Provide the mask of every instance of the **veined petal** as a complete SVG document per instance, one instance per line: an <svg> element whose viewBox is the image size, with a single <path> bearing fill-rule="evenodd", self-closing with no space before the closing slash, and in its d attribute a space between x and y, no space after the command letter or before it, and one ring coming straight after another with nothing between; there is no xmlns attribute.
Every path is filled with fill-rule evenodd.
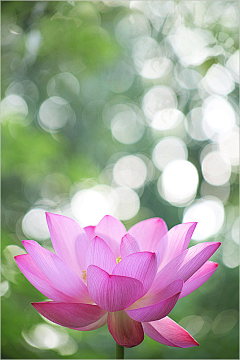
<svg viewBox="0 0 240 360"><path fill-rule="evenodd" d="M174 295L181 292L183 287L183 280L179 279L174 281L163 289L161 290L157 293L152 296L148 296L146 295L138 300L129 307L128 310L136 309L146 307L152 305L169 298Z"/></svg>
<svg viewBox="0 0 240 360"><path fill-rule="evenodd" d="M210 261L207 261L204 265L191 276L184 284L179 298L185 297L189 294L194 291L206 282L213 274L216 270L218 266L218 264L214 262Z"/></svg>
<svg viewBox="0 0 240 360"><path fill-rule="evenodd" d="M84 230L87 235L88 239L91 240L95 235L95 227L97 226L86 226L88 227L84 227Z"/></svg>
<svg viewBox="0 0 240 360"><path fill-rule="evenodd" d="M84 230L80 226L77 222L70 218L60 215L50 213L46 213L46 217L49 230L53 247L56 254L61 260L71 268L80 276L84 268L84 262L83 265L80 257L78 260L76 253L76 244L79 240L81 243L81 253L83 254L86 250L88 242L88 238Z"/></svg>
<svg viewBox="0 0 240 360"><path fill-rule="evenodd" d="M83 327L76 328L72 328L73 330L84 331L89 331L97 329L103 326L107 323L108 314L106 311L106 314L101 318L95 322L87 326Z"/></svg>
<svg viewBox="0 0 240 360"><path fill-rule="evenodd" d="M126 276L137 279L143 284L143 291L142 296L148 291L151 286L156 275L157 269L157 257L155 253L147 252L138 252L140 253L135 253L128 256L118 263L111 274L116 275Z"/></svg>
<svg viewBox="0 0 240 360"><path fill-rule="evenodd" d="M182 252L187 249L193 233L197 224L196 221L192 223L186 223L177 225L170 229L167 234L166 233L159 243L157 250L160 256L160 265L159 270L164 267L167 263Z"/></svg>
<svg viewBox="0 0 240 360"><path fill-rule="evenodd" d="M103 317L107 312L96 305L77 303L52 302L51 302L42 302L32 303L35 309L42 315L53 322L65 327L74 328L87 326L97 321Z"/></svg>
<svg viewBox="0 0 240 360"><path fill-rule="evenodd" d="M86 286L70 267L66 264L55 254L39 245L37 242L30 240L26 240L22 242L25 248L30 255L33 260L41 270L58 290L71 297L73 297L82 302L89 302L90 298L88 291Z"/></svg>
<svg viewBox="0 0 240 360"><path fill-rule="evenodd" d="M76 302L76 299L68 296L56 289L54 286L46 276L35 263L29 254L22 254L24 255L19 255L15 257L15 259L19 268L31 284L44 295L48 298L55 301L70 302Z"/></svg>
<svg viewBox="0 0 240 360"><path fill-rule="evenodd" d="M115 257L116 258L120 256L120 245L122 237L126 234L126 230L124 224L123 226L122 222L115 218L109 215L107 215L103 217L103 218L95 228L95 236L98 236L104 240L108 245L113 252Z"/></svg>
<svg viewBox="0 0 240 360"><path fill-rule="evenodd" d="M132 318L137 321L145 322L154 321L158 320L168 315L175 305L178 299L182 289L183 285L183 280L176 280L171 284L157 294L149 298L144 298L140 299L133 304L127 309L125 310L128 315Z"/></svg>
<svg viewBox="0 0 240 360"><path fill-rule="evenodd" d="M119 311L125 309L138 299L141 295L143 290L143 286L139 280L128 277L122 276L110 275L105 271L94 265L90 265L87 270L88 287L89 293L94 302L103 309L107 311Z"/></svg>
<svg viewBox="0 0 240 360"><path fill-rule="evenodd" d="M221 243L217 242L206 242L195 245L186 250L179 255L173 259L162 269L158 272L152 285L147 295L151 296L159 291L175 280L181 279L185 282L209 259L218 248Z"/></svg>
<svg viewBox="0 0 240 360"><path fill-rule="evenodd" d="M99 267L107 272L111 274L113 269L116 265L116 261L115 257L113 253L107 244L106 244L104 240L97 236L95 236L91 241L88 247L87 253L86 256L86 269L87 269L89 265L95 265Z"/></svg>
<svg viewBox="0 0 240 360"><path fill-rule="evenodd" d="M143 331L142 324L132 319L123 311L116 312L111 312L108 314L108 318L107 322L109 331L118 345L125 346L123 347L130 348L139 345L143 341L144 337L144 333Z"/></svg>
<svg viewBox="0 0 240 360"><path fill-rule="evenodd" d="M129 255L137 252L141 252L141 250L140 246L138 242L134 237L129 234L125 234L127 235L124 235L121 241L120 248L121 258L123 259Z"/></svg>
<svg viewBox="0 0 240 360"><path fill-rule="evenodd" d="M156 251L158 245L161 239L167 232L168 231L167 226L163 219L157 218L152 218L150 219L144 220L136 224L132 227L129 230L129 234L135 237L138 241L143 251L149 251L153 252Z"/></svg>
<svg viewBox="0 0 240 360"><path fill-rule="evenodd" d="M199 345L189 333L179 325L168 317L164 318L153 322L146 322L142 323L145 334L154 340L163 344L174 347L186 348L195 346Z"/></svg>
<svg viewBox="0 0 240 360"><path fill-rule="evenodd" d="M156 321L168 315L175 305L179 297L180 293L178 293L167 299L161 301L155 304L146 307L130 310L125 310L128 315L133 319L137 321L144 322Z"/></svg>

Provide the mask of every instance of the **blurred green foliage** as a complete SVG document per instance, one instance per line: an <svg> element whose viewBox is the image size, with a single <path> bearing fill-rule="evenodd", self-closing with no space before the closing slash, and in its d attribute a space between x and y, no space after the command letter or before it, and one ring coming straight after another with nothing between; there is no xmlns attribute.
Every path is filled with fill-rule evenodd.
<svg viewBox="0 0 240 360"><path fill-rule="evenodd" d="M143 80L138 74L134 74L132 85L121 94L109 90L109 83L120 60L124 58L132 65L131 55L128 49L123 49L116 40L115 31L117 21L127 14L132 13L127 2L114 2L82 1L77 2L55 1L2 1L2 31L4 39L2 46L2 98L8 95L11 84L31 81L31 87L26 87L21 93L28 106L28 113L23 122L16 113L4 118L2 125L2 275L3 292L1 316L2 320L1 335L2 359L74 359L113 358L115 351L115 344L106 326L92 332L78 332L47 323L31 306L31 302L44 300L44 296L37 291L19 271L13 259L14 245L21 248L21 240L25 238L21 225L24 215L33 207L43 204L53 212L58 209L59 203L58 195L64 194L65 199L70 199L72 187L81 182L100 183L99 178L104 168L118 159L120 154L133 154L140 153L150 158L154 146L161 135L146 127L144 135L138 142L130 144L122 144L112 137L111 130L102 122L102 111L109 102L126 102L130 99L140 107L142 97L148 88L157 84L164 84L164 80ZM214 333L211 329L212 324L219 314L227 310L238 311L238 266L232 269L225 266L222 261L220 249L211 260L219 262L219 267L215 275L204 286L180 301L171 313L171 317L178 322L191 315L207 318L206 326L211 326L195 337L201 344L196 348L184 349L172 348L162 345L146 337L141 345L125 351L125 358L214 359L238 359L238 329L236 324L224 332ZM80 94L70 86L64 95L77 117L58 131L49 131L40 126L38 114L40 106L49 96L47 88L50 80L62 71L73 74L79 82L81 87ZM139 221L152 216L162 217L170 228L180 222L183 209L171 205L159 197L156 187L157 176L145 188L141 198L141 207L136 216L124 222L127 228ZM39 348L31 345L26 336L38 324L47 324L71 339L64 346ZM62 174L62 184L58 177L57 184L53 183L54 195L46 206L42 192L43 179L53 174ZM199 154L204 144L194 141L189 148L189 158L196 167L201 178L201 165L199 161ZM224 28L217 22L210 27L215 37L221 31L229 33L234 40L234 48L238 49L238 33L236 29ZM41 35L40 48L30 54L27 50L27 43L33 30ZM221 55L206 60L194 69L204 76L211 65L223 62ZM229 205L238 206L238 177L233 175ZM189 100L181 110L186 114L193 105ZM162 34L153 29L153 37L160 41ZM238 95L237 86L232 95L235 100ZM50 247L50 240L45 240L43 245ZM190 18L189 23L191 28L195 26ZM224 240L224 235L220 234L218 239ZM196 196L200 197L199 189ZM65 90L60 86L60 92Z"/></svg>

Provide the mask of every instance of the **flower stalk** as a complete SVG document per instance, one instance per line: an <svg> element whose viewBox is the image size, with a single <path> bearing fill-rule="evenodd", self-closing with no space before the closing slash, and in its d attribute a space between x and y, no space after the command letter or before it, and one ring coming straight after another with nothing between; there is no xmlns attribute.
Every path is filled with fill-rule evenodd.
<svg viewBox="0 0 240 360"><path fill-rule="evenodd" d="M124 359L124 347L120 345L119 346L116 342L116 359Z"/></svg>

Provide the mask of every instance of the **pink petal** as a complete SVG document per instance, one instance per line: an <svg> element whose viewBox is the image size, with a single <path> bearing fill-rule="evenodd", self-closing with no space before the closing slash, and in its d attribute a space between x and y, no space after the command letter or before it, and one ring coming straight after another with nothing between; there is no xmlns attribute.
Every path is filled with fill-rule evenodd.
<svg viewBox="0 0 240 360"><path fill-rule="evenodd" d="M24 255L19 255L15 257L15 259L19 268L31 284L44 295L48 298L55 301L72 302L76 302L76 298L72 298L57 290L54 286L50 281L34 262L29 254L22 254Z"/></svg>
<svg viewBox="0 0 240 360"><path fill-rule="evenodd" d="M158 320L168 315L175 305L178 299L182 289L183 284L183 280L177 280L171 284L163 290L154 296L149 298L141 299L135 302L130 308L125 310L128 315L132 318L137 321L145 322L154 321Z"/></svg>
<svg viewBox="0 0 240 360"><path fill-rule="evenodd" d="M144 322L155 321L160 319L168 315L175 305L179 297L180 293L178 293L167 299L161 301L155 304L146 307L130 310L125 310L128 315L133 319L137 321Z"/></svg>
<svg viewBox="0 0 240 360"><path fill-rule="evenodd" d="M163 237L158 246L157 249L160 255L160 265L159 269L163 268L167 263L182 252L187 249L193 233L197 224L196 222L194 223L186 223L177 225L170 229L167 234Z"/></svg>
<svg viewBox="0 0 240 360"><path fill-rule="evenodd" d="M72 219L61 215L46 213L46 217L50 233L52 243L54 250L58 257L70 267L80 276L84 268L85 264L83 261L84 257L87 247L88 243L88 239L86 234L84 230L79 226L79 224ZM80 241L81 247L80 257L77 257L76 250L76 243Z"/></svg>
<svg viewBox="0 0 240 360"><path fill-rule="evenodd" d="M157 261L157 257L155 253L147 252L138 252L140 253L135 253L128 256L119 262L112 272L113 275L117 275L126 276L137 279L143 284L143 291L142 296L148 291L151 286L156 275L158 262Z"/></svg>
<svg viewBox="0 0 240 360"><path fill-rule="evenodd" d="M97 329L105 325L107 321L108 313L106 313L102 318L91 324L87 326L83 327L76 328L72 328L72 329L80 331L89 331Z"/></svg>
<svg viewBox="0 0 240 360"><path fill-rule="evenodd" d="M48 302L42 302L32 303L35 309L42 315L48 319L62 326L73 328L84 327L96 322L103 317L107 312L100 308L96 305L77 303L52 302Z"/></svg>
<svg viewBox="0 0 240 360"><path fill-rule="evenodd" d="M130 318L124 311L109 313L107 322L109 331L118 345L125 346L123 347L130 348L139 345L143 341L144 337L144 333L143 331L142 324Z"/></svg>
<svg viewBox="0 0 240 360"><path fill-rule="evenodd" d="M84 227L84 229L83 229L87 235L88 239L91 240L95 235L95 226L86 226L88 227Z"/></svg>
<svg viewBox="0 0 240 360"><path fill-rule="evenodd" d="M167 232L168 231L166 223L161 219L159 218L152 218L140 222L135 225L129 229L129 234L135 237L138 241L143 251L150 251L152 252L156 251L158 244L161 239Z"/></svg>
<svg viewBox="0 0 240 360"><path fill-rule="evenodd" d="M151 296L159 291L170 283L177 279L181 279L185 282L209 259L218 248L221 243L217 242L204 242L191 247L170 261L164 268L160 270L156 276L154 281L147 295Z"/></svg>
<svg viewBox="0 0 240 360"><path fill-rule="evenodd" d="M129 255L137 252L141 252L141 250L140 246L138 242L134 237L129 234L125 234L127 235L124 235L121 241L120 247L121 257L123 259Z"/></svg>
<svg viewBox="0 0 240 360"><path fill-rule="evenodd" d="M218 266L218 264L214 262L210 261L208 261L201 267L184 283L183 288L181 294L179 298L181 298L188 295L189 294L194 291L206 282L213 274L216 270Z"/></svg>
<svg viewBox="0 0 240 360"><path fill-rule="evenodd" d="M36 264L51 282L58 290L71 297L73 297L77 300L83 302L87 302L91 301L88 292L87 287L68 265L67 265L55 254L40 246L37 242L30 240L26 240L22 242L25 248L28 252L33 260Z"/></svg>
<svg viewBox="0 0 240 360"><path fill-rule="evenodd" d="M103 217L103 218L95 228L95 236L98 236L104 240L108 245L113 252L116 258L120 256L120 245L122 237L126 234L126 230L124 225L120 221L113 217L109 215L107 215Z"/></svg>
<svg viewBox="0 0 240 360"><path fill-rule="evenodd" d="M168 346L178 347L182 348L186 348L195 346L199 345L189 333L179 325L168 317L163 318L157 321L146 323L142 323L145 334L154 340Z"/></svg>
<svg viewBox="0 0 240 360"><path fill-rule="evenodd" d="M107 272L111 274L113 269L116 265L116 261L115 257L113 253L107 244L106 244L104 240L103 240L97 236L95 236L91 241L88 248L86 256L86 269L87 269L89 265L95 265L99 267Z"/></svg>
<svg viewBox="0 0 240 360"><path fill-rule="evenodd" d="M106 272L98 267L94 265L90 265L87 270L88 288L89 293L94 302L99 306L107 311L119 311L125 309L138 299L142 293L143 289L141 282L134 278L120 276L110 275Z"/></svg>
<svg viewBox="0 0 240 360"><path fill-rule="evenodd" d="M157 303L168 298L169 298L174 295L181 292L183 287L183 280L179 279L174 281L163 289L161 290L157 293L152 296L148 296L146 295L138 300L127 309L129 310L136 309L146 307Z"/></svg>

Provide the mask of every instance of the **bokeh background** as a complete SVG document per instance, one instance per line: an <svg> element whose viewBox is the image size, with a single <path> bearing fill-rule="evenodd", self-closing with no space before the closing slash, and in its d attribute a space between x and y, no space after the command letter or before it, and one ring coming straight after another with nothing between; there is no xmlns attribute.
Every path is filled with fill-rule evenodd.
<svg viewBox="0 0 240 360"><path fill-rule="evenodd" d="M163 217L169 228L181 222L199 221L190 245L205 241L221 241L222 245L212 259L219 263L218 270L209 281L193 293L179 301L170 316L192 334L200 344L198 348L183 349L171 348L155 342L146 336L142 345L125 351L125 358L222 359L238 358L238 290L239 242L238 233L239 137L238 107L239 79L239 1L2 1L2 104L1 108L2 130L2 276L1 285L2 307L2 358L46 359L114 358L115 344L106 326L91 332L79 332L60 327L41 317L31 305L31 301L41 301L45 298L22 276L12 257L24 252L21 239L34 239L48 249L52 249L45 218L45 211L66 215L78 221L81 226L94 225L107 213L121 219L128 228L141 220L151 217Z"/></svg>

